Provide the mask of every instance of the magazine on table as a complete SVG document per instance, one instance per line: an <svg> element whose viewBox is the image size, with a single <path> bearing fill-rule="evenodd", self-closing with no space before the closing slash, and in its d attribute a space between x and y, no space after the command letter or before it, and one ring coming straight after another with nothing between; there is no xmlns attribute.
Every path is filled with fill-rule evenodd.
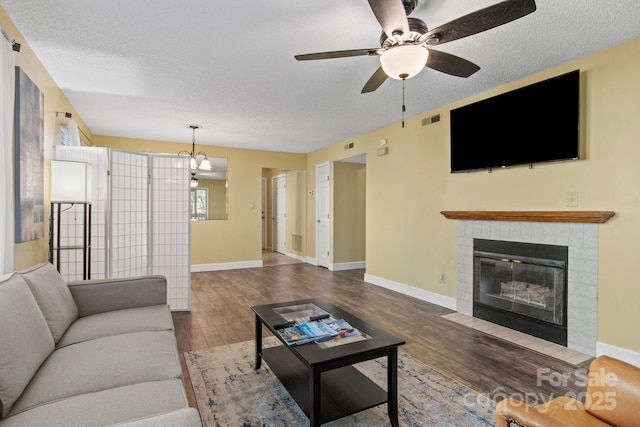
<svg viewBox="0 0 640 427"><path fill-rule="evenodd" d="M364 340L371 337L352 327L348 322L343 319L337 319L329 318L324 320L330 328L338 332L337 334L326 340L319 341L318 344L321 348L328 348Z"/></svg>
<svg viewBox="0 0 640 427"><path fill-rule="evenodd" d="M316 342L321 348L327 348L363 340L371 337L352 327L348 322L343 319L336 319L327 314L314 317L313 315L309 321L309 317L300 317L276 326L276 329L278 333L288 345L299 345L311 342Z"/></svg>
<svg viewBox="0 0 640 427"><path fill-rule="evenodd" d="M276 330L288 345L298 345L323 339L328 339L339 334L339 332L331 328L324 322L319 320L289 326Z"/></svg>
<svg viewBox="0 0 640 427"><path fill-rule="evenodd" d="M282 323L274 324L273 327L288 345L298 345L316 341L321 348L327 348L371 338L353 327L343 319L337 319L323 309L311 303L304 303L277 308L273 310L285 319Z"/></svg>

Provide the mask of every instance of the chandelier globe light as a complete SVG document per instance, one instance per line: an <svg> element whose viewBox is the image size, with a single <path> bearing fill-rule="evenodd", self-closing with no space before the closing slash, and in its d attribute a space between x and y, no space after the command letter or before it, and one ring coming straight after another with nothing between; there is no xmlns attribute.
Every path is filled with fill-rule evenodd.
<svg viewBox="0 0 640 427"><path fill-rule="evenodd" d="M210 171L212 167L207 155L204 151L195 152L195 130L203 126L197 125L188 125L188 127L192 129L192 148L191 152L184 150L180 151L177 155L186 155L190 156L190 169L195 170ZM195 174L192 174L192 179L191 183L192 187L197 186L197 179L195 178ZM194 179L196 184L194 186Z"/></svg>
<svg viewBox="0 0 640 427"><path fill-rule="evenodd" d="M421 46L412 44L404 44L395 46L385 51L380 57L381 66L384 71L389 77L400 80L406 80L418 74L426 66L426 62L429 54L429 50Z"/></svg>

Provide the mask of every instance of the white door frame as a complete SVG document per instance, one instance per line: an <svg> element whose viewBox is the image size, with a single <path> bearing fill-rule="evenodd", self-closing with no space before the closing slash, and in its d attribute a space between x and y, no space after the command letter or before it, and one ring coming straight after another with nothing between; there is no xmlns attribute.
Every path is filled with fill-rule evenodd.
<svg viewBox="0 0 640 427"><path fill-rule="evenodd" d="M316 261L317 265L332 269L330 258L331 232L331 223L330 212L331 200L330 181L331 171L329 162L316 164L316 228ZM322 178L320 178L321 173L326 167L326 174L322 173ZM323 205L327 212L320 212ZM326 242L327 248L322 247L322 242Z"/></svg>
<svg viewBox="0 0 640 427"><path fill-rule="evenodd" d="M267 236L267 181L266 177L261 177L262 185L262 201L261 205L262 209L262 249L268 249L267 244L268 239Z"/></svg>
<svg viewBox="0 0 640 427"><path fill-rule="evenodd" d="M285 254L287 249L286 246L286 174L281 174L276 176L272 177L272 251L279 252ZM281 205L285 206L285 213L284 211L285 218L283 226L284 228L283 232L284 240L282 243L283 251L279 250L278 243L278 236L280 233L279 228L277 225L277 205ZM284 183L285 191L275 191L278 184L277 182L282 179Z"/></svg>

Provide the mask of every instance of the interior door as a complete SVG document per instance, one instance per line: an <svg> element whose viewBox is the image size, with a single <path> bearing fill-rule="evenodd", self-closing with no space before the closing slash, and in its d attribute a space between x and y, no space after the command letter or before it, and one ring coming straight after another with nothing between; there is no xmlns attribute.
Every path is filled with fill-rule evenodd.
<svg viewBox="0 0 640 427"><path fill-rule="evenodd" d="M286 175L279 175L274 177L273 178L273 227L274 249L277 252L285 254L286 252Z"/></svg>
<svg viewBox="0 0 640 427"><path fill-rule="evenodd" d="M267 222L266 218L267 212L266 213L267 207L267 179L263 177L262 180L262 206L261 204L262 212L261 220L262 222L262 250L267 249Z"/></svg>
<svg viewBox="0 0 640 427"><path fill-rule="evenodd" d="M329 163L316 164L316 259L319 266L330 268L330 172Z"/></svg>

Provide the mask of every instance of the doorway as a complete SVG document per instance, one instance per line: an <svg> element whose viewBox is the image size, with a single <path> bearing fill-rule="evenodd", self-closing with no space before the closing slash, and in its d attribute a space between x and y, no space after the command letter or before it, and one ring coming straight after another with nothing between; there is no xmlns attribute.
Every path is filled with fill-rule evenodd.
<svg viewBox="0 0 640 427"><path fill-rule="evenodd" d="M366 153L334 162L332 171L333 189L332 201L333 205L332 236L332 270L334 271L366 268Z"/></svg>
<svg viewBox="0 0 640 427"><path fill-rule="evenodd" d="M262 258L263 266L290 264L296 262L306 262L306 236L305 229L307 224L306 203L306 171L271 168L262 168L262 182L263 186L262 203L264 210L263 228L262 232L264 241L262 252Z"/></svg>
<svg viewBox="0 0 640 427"><path fill-rule="evenodd" d="M272 189L273 199L272 210L273 232L273 251L285 254L286 252L286 188L286 175L282 174L272 178Z"/></svg>

